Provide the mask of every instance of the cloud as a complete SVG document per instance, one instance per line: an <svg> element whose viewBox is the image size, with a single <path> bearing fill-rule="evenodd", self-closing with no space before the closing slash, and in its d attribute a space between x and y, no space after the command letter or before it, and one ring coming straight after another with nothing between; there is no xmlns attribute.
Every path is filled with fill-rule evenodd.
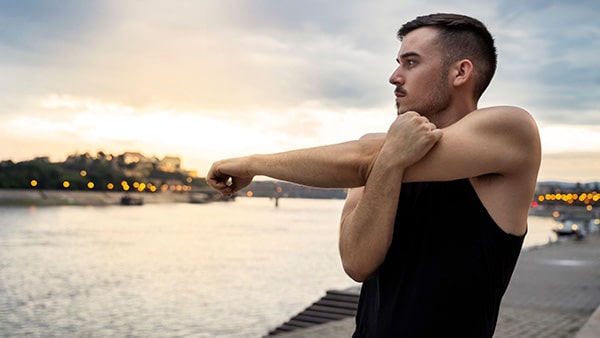
<svg viewBox="0 0 600 338"><path fill-rule="evenodd" d="M0 46L2 50L2 63L9 62L19 64L27 63L31 65L36 65L52 63L62 63L61 59L54 57L57 50L82 43L91 38L105 22L103 14L109 9L101 2L85 2L74 0L67 0L58 2L46 1L24 0L20 1L5 1L0 4L0 22L2 22L0 32Z"/></svg>
<svg viewBox="0 0 600 338"><path fill-rule="evenodd" d="M114 3L102 12L80 5L63 14L60 8L48 11L86 20L86 24L76 28L78 21L66 18L64 24L48 28L49 34L32 34L27 39L32 46L47 40L57 46L36 54L33 66L12 67L3 62L0 66L10 80L0 84L0 88L13 93L28 91L30 95L42 96L49 86L54 92L123 102L134 106L159 105L184 109L257 110L319 105L325 109L370 108L387 104L393 99L387 79L393 69L396 49L395 31L404 19L381 20L381 15L390 15L385 7L351 1L345 6L312 2L292 7L276 1L193 3L167 5L163 2L150 1L141 6L128 2ZM79 32L75 44L61 43L68 31ZM1 109L13 106L8 98ZM46 66L54 62L63 62L60 67ZM37 12L24 14L31 16L42 15ZM101 13L87 20L90 13Z"/></svg>
<svg viewBox="0 0 600 338"><path fill-rule="evenodd" d="M172 2L151 0L141 3L134 1L88 2L73 0L57 2L26 0L0 3L0 125L4 127L3 142L23 145L22 149L60 149L59 143L77 139L84 149L94 148L93 138L103 147L151 147L165 152L184 151L199 158L201 152L211 158L257 151L280 150L352 139L371 131L385 131L394 115L392 87L387 81L394 68L399 42L394 34L401 25L419 15L437 12L459 12L481 19L495 36L499 52L498 72L480 105L517 105L529 110L545 130L543 134L545 149L576 150L577 143L554 143L555 131L565 126L575 128L566 132L596 137L599 125L600 69L596 60L600 45L600 4L594 1L496 1L480 3L474 7L471 1L428 1L410 5L390 0L373 2L353 0L338 3L310 0L295 3L272 0L237 0ZM162 125L171 129L183 124L184 132L161 139L151 133L153 126L129 135L123 132L112 134L106 124L136 122L147 126ZM41 146L33 143L37 136L50 140ZM35 129L39 135L27 134L27 127ZM235 142L236 136L246 142Z"/></svg>
<svg viewBox="0 0 600 338"><path fill-rule="evenodd" d="M133 2L120 2L101 5L74 1L57 4L28 1L21 5L4 5L2 18L12 23L0 41L3 51L12 50L0 58L0 68L7 79L0 82L0 89L10 96L0 98L0 113L18 112L19 106L12 98L24 92L40 97L52 92L119 102L138 107L157 106L182 110L197 109L252 113L261 110L283 110L292 107L322 108L328 110L358 108L368 109L384 107L392 101L391 87L387 82L399 44L394 34L402 23L419 15L438 11L461 12L481 18L495 35L500 53L499 71L489 90L487 102L521 105L543 112L538 118L569 123L569 118L555 112L559 107L590 112L578 115L575 123L599 122L595 110L599 89L600 70L596 67L595 56L600 44L600 27L596 21L599 5L586 1L566 4L549 1L528 2L514 1L481 4L475 11L467 1L439 2L435 1L409 7L394 1L371 3L349 1L343 6L315 1L294 4L265 0L240 2L228 0L217 2L187 2L171 4L160 1L148 1L142 6ZM561 17L558 23L548 18Z"/></svg>
<svg viewBox="0 0 600 338"><path fill-rule="evenodd" d="M496 85L501 86L508 84L513 87L518 87L517 100L523 105L533 107L540 112L538 117L544 121L579 124L584 123L600 123L598 108L600 93L600 71L597 60L597 54L600 49L600 24L596 18L600 15L600 3L591 1L564 2L554 1L539 1L533 2L510 1L499 3L499 15L504 17L500 20L496 31L500 54L500 65ZM570 109L571 113L563 114Z"/></svg>
<svg viewBox="0 0 600 338"><path fill-rule="evenodd" d="M583 182L591 182L598 181L598 172L600 172L600 162L598 152L574 152L570 151L558 153L545 154L542 160L540 172L538 179L540 181L560 181Z"/></svg>
<svg viewBox="0 0 600 338"><path fill-rule="evenodd" d="M583 152L591 152L598 151L598 146L600 143L600 126L596 125L575 125L553 124L542 124L540 127L540 135L543 142L543 146L546 150L546 154L554 153L553 154L572 151Z"/></svg>

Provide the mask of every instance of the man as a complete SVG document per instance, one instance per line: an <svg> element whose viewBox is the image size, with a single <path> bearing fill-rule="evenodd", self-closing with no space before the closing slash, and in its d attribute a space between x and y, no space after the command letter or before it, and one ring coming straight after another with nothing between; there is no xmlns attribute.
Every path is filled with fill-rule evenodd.
<svg viewBox="0 0 600 338"><path fill-rule="evenodd" d="M514 107L477 108L477 102L489 84L496 68L496 52L491 35L481 22L466 16L450 14L432 14L407 23L397 32L402 44L397 58L398 66L389 79L395 87L397 118L386 134L370 134L358 140L339 144L266 155L256 155L215 162L207 175L207 183L225 195L230 195L249 184L256 174L317 187L352 187L342 211L339 246L343 266L348 275L362 284L354 337L491 337L494 332L501 299L508 285L526 233L528 211L535 188L541 157L540 142L536 124L527 111Z"/></svg>

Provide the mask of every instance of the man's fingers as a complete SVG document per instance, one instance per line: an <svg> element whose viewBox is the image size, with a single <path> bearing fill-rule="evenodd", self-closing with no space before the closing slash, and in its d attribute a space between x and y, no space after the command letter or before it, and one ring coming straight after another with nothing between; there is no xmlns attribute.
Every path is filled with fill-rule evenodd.
<svg viewBox="0 0 600 338"><path fill-rule="evenodd" d="M442 129L441 129L435 128L437 129L433 129L431 132L434 136L435 139L438 140L443 136L443 132Z"/></svg>
<svg viewBox="0 0 600 338"><path fill-rule="evenodd" d="M221 176L217 173L217 169L212 168L206 178L207 184L212 188L220 192L222 195L231 194L231 190L232 180L230 176Z"/></svg>
<svg viewBox="0 0 600 338"><path fill-rule="evenodd" d="M249 175L247 171L247 165L244 161L244 157L240 159L234 158L233 159L221 160L213 163L206 177L207 184L212 188L218 191L225 196L229 196L242 189L251 183L253 176Z"/></svg>

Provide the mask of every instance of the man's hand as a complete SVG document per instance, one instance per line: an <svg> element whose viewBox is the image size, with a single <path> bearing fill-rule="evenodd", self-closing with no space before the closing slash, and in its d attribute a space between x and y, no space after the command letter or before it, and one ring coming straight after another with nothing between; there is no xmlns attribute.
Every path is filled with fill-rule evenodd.
<svg viewBox="0 0 600 338"><path fill-rule="evenodd" d="M213 163L206 177L206 183L214 189L220 192L223 196L228 197L250 184L254 177L254 176L249 173L248 166L250 159L246 157L221 160Z"/></svg>
<svg viewBox="0 0 600 338"><path fill-rule="evenodd" d="M407 168L418 161L429 152L429 151L437 142L442 136L442 130L438 128L425 117L413 111L409 111L398 116L396 120L391 125L386 136L384 144L381 150L380 156L383 155L387 160L392 161L399 166L403 168Z"/></svg>

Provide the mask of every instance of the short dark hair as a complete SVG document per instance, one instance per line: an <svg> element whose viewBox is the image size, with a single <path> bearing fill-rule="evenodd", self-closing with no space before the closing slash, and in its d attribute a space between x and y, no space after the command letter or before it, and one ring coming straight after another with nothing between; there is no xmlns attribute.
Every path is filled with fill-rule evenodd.
<svg viewBox="0 0 600 338"><path fill-rule="evenodd" d="M442 63L447 66L462 59L469 59L474 65L474 69L476 81L474 96L475 94L475 99L479 99L490 83L497 67L497 53L494 44L494 39L484 24L478 20L464 15L444 13L437 13L424 16L420 16L415 19L404 24L399 30L397 34L400 41L409 33L414 30L419 28L428 26L437 28L439 31L438 41L445 50L446 55Z"/></svg>

